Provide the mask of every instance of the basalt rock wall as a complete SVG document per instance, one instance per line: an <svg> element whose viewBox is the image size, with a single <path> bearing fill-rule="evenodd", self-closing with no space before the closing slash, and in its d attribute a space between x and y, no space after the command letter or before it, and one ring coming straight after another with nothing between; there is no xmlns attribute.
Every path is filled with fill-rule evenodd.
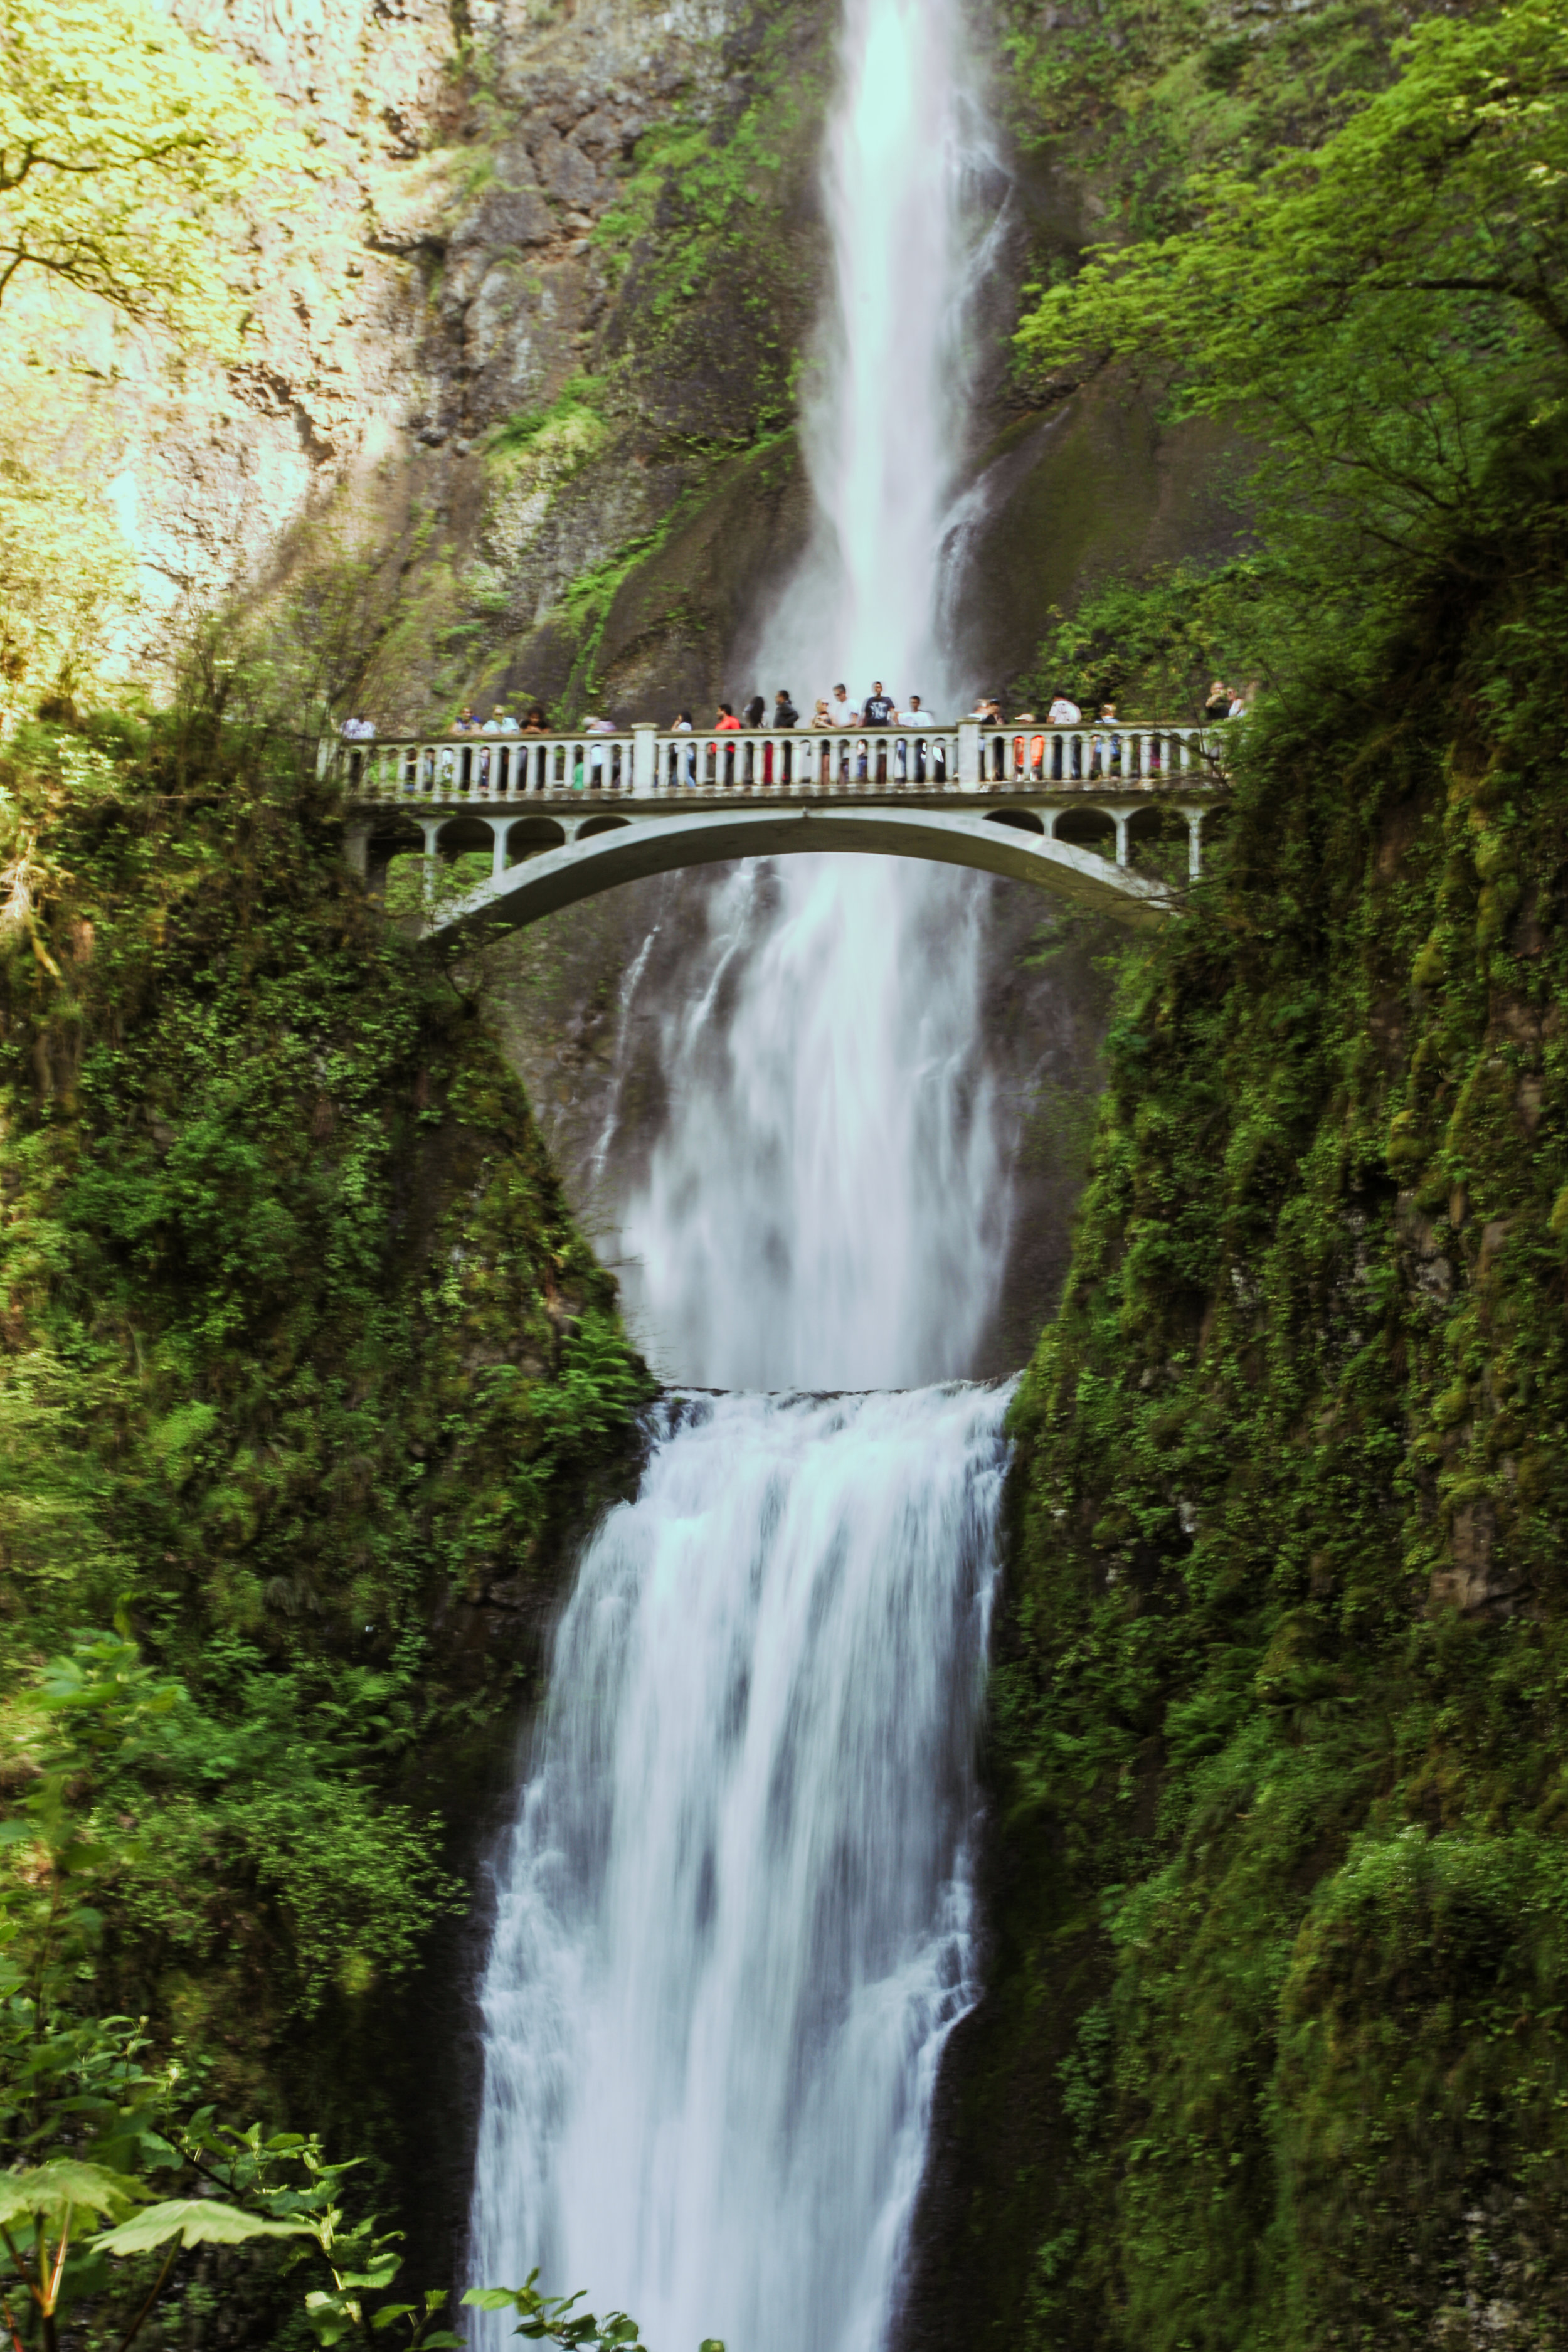
<svg viewBox="0 0 1568 2352"><path fill-rule="evenodd" d="M133 662L155 662L192 606L269 587L321 550L300 526L328 517L343 541L384 550L405 625L375 711L384 725L430 721L465 699L541 694L571 717L595 699L625 719L752 689L733 670L805 541L811 510L794 427L797 385L813 352L827 265L816 178L822 117L833 86L837 10L824 0L530 5L530 0L174 1L184 22L251 63L308 131L324 168L300 203L257 213L243 272L253 317L243 366L174 365L154 338L100 323L91 332L97 420L91 459L138 553L154 628ZM981 391L972 424L973 484L960 536L954 620L974 676L996 685L1027 667L1047 610L1109 566L1218 545L1234 530L1205 440L1163 432L1142 395L1072 393L1032 409L1009 380L1006 344L1028 273L1071 254L1098 224L1090 186L1027 161L1009 135L983 200L995 208L994 271L979 318ZM999 53L1005 26L985 21L978 45Z"/></svg>

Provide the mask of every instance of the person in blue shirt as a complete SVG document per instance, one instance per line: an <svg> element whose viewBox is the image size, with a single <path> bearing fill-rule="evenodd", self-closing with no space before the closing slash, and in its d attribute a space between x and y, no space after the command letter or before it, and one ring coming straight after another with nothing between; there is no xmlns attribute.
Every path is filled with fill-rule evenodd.
<svg viewBox="0 0 1568 2352"><path fill-rule="evenodd" d="M875 680L871 695L867 699L863 709L863 723L868 727L882 727L887 725L894 715L896 707L892 698L885 693L881 680Z"/></svg>

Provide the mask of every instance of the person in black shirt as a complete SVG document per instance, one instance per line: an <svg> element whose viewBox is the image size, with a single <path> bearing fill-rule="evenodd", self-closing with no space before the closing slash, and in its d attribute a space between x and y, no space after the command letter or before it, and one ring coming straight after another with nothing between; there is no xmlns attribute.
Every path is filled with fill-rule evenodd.
<svg viewBox="0 0 1568 2352"><path fill-rule="evenodd" d="M744 710L744 721L748 728L755 729L762 726L765 711L765 698L758 692L746 705Z"/></svg>
<svg viewBox="0 0 1568 2352"><path fill-rule="evenodd" d="M887 725L895 714L895 705L892 698L885 693L880 680L876 680L863 709L863 723L868 727L882 727Z"/></svg>
<svg viewBox="0 0 1568 2352"><path fill-rule="evenodd" d="M772 723L775 729L791 729L797 723L799 713L791 699L787 689L783 689L777 694Z"/></svg>

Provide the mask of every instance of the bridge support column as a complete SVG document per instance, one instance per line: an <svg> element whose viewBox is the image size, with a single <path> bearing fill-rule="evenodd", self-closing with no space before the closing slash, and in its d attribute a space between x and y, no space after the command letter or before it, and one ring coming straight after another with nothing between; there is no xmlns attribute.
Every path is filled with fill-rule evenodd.
<svg viewBox="0 0 1568 2352"><path fill-rule="evenodd" d="M635 793L651 793L656 787L658 764L657 725L651 721L633 725L632 789Z"/></svg>
<svg viewBox="0 0 1568 2352"><path fill-rule="evenodd" d="M346 861L351 870L363 879L368 876L368 849L371 828L365 824L350 824L344 829L344 849Z"/></svg>
<svg viewBox="0 0 1568 2352"><path fill-rule="evenodd" d="M1182 812L1185 816L1189 834L1189 880L1198 879L1202 869L1201 837L1204 812L1201 808L1189 808Z"/></svg>
<svg viewBox="0 0 1568 2352"><path fill-rule="evenodd" d="M420 820L425 844L423 865L423 893L427 902L433 898L438 851L438 838L443 818Z"/></svg>
<svg viewBox="0 0 1568 2352"><path fill-rule="evenodd" d="M1130 862L1130 845L1129 835L1130 813L1124 810L1111 810L1107 812L1111 815L1115 827L1116 849L1116 863L1119 867L1126 868Z"/></svg>
<svg viewBox="0 0 1568 2352"><path fill-rule="evenodd" d="M495 817L491 822L493 851L492 856L492 877L499 879L507 869L507 844L508 824L504 817Z"/></svg>

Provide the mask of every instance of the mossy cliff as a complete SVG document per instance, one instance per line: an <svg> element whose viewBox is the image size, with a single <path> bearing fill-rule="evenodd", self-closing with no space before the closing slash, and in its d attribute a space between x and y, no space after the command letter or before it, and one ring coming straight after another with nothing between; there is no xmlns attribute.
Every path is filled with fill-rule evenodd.
<svg viewBox="0 0 1568 2352"><path fill-rule="evenodd" d="M374 699L382 725L428 723L465 698L542 693L569 715L601 699L619 717L659 716L739 688L760 619L803 547L811 517L795 426L816 362L827 257L817 178L822 124L834 89L838 10L817 0L737 0L722 8L651 11L626 0L554 7L511 0L448 11L426 0L391 12L353 1L284 19L241 0L181 0L179 16L255 68L306 132L323 167L295 202L262 212L236 266L248 303L246 365L227 371L104 323L51 329L52 377L80 408L58 453L139 559L139 604L110 633L142 672L169 657L187 601L265 593L310 566L322 529L385 557L402 625ZM964 656L993 679L1025 668L1049 608L1106 567L1221 546L1235 532L1213 437L1158 428L1147 405L1059 387L1044 404L1010 383L1005 354L1025 280L1068 266L1104 221L1099 150L1081 134L1106 113L1103 44L1117 29L1045 41L1058 81L1069 58L1082 78L1042 112L1042 33L1022 15L975 25L991 113L1005 126L982 201L994 215L993 278L975 324L980 387L968 436L975 490Z"/></svg>
<svg viewBox="0 0 1568 2352"><path fill-rule="evenodd" d="M1568 1179L1568 793L1560 654L1568 591L1562 464L1496 496L1532 523L1469 527L1413 592L1353 690L1331 650L1251 721L1237 754L1229 842L1183 920L1126 970L1107 1049L1108 1088L1066 1297L1016 1404L1010 1571L997 1632L986 1877L993 1942L984 2000L950 2045L905 2340L1060 2347L1556 2346L1568 2329L1564 1740Z"/></svg>
<svg viewBox="0 0 1568 2352"><path fill-rule="evenodd" d="M14 741L0 776L8 862L1 1016L0 1415L7 1500L0 1520L0 1672L6 1692L4 1790L13 1800L33 1786L44 1725L30 1696L42 1661L113 1618L187 1694L151 1759L83 1792L135 1832L106 1889L99 2003L131 2011L205 2054L225 2114L329 2129L340 2148L398 2158L399 1986L449 1896L443 1866L470 1860L502 1722L529 1687L573 1536L636 1471L636 1416L651 1383L620 1333L614 1287L572 1224L521 1092L454 973L398 943L342 864L341 828L307 755L222 713L223 688L153 725L34 730Z"/></svg>

